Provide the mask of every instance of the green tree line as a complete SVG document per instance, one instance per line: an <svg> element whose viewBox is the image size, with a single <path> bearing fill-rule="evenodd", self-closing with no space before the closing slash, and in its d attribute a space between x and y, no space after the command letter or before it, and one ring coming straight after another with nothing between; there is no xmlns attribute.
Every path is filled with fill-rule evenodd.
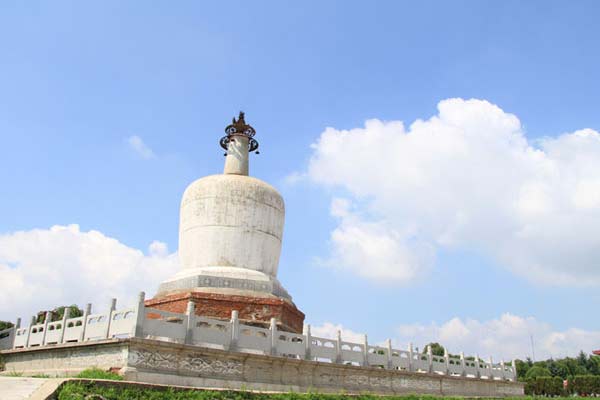
<svg viewBox="0 0 600 400"><path fill-rule="evenodd" d="M559 377L566 379L579 375L591 375L600 376L600 356L588 355L581 351L577 357L568 357L556 359L551 358L543 361L533 362L529 357L525 360L516 360L517 375L520 380L524 380L540 376Z"/></svg>

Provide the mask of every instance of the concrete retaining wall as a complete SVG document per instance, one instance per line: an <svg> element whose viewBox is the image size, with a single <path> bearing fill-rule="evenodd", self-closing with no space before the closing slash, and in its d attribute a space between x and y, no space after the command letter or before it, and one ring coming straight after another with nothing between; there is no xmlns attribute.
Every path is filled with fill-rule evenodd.
<svg viewBox="0 0 600 400"><path fill-rule="evenodd" d="M94 366L104 369L119 369L127 380L160 384L213 388L247 389L273 391L305 391L361 393L393 394L422 393L443 395L486 396L495 397L523 395L523 385L515 382L461 377L344 365L243 353L136 338L107 340L99 342L66 344L49 347L8 350L0 352L5 362L5 373L20 372L26 374L73 375L82 370Z"/></svg>

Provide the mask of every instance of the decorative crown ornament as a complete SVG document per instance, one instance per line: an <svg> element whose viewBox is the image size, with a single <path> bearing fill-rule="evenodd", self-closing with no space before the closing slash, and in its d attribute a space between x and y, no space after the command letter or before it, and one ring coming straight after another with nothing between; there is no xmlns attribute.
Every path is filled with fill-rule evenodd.
<svg viewBox="0 0 600 400"><path fill-rule="evenodd" d="M226 135L220 139L220 145L223 149L227 150L230 141L234 140L234 136L241 136L249 138L248 145L248 151L251 152L256 151L259 146L259 142L252 137L256 134L256 130L245 122L245 116L244 112L240 111L237 121L235 117L232 120L232 124L228 125L225 129ZM255 153L258 154L258 151Z"/></svg>

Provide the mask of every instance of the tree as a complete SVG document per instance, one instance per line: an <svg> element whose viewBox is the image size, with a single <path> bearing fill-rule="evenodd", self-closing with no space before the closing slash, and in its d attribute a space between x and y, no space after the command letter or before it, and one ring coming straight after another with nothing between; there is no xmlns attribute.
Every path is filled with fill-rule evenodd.
<svg viewBox="0 0 600 400"><path fill-rule="evenodd" d="M6 321L0 321L0 331L10 328L13 326L13 323Z"/></svg>
<svg viewBox="0 0 600 400"><path fill-rule="evenodd" d="M69 310L69 318L74 318L79 317L83 315L83 310L79 309L77 305L74 304L69 306L61 306L54 308L51 312L51 318L49 322L52 322L62 320L66 308L70 309ZM47 311L40 311L37 313L36 322L39 324L44 322L46 315Z"/></svg>
<svg viewBox="0 0 600 400"><path fill-rule="evenodd" d="M538 377L549 377L551 376L551 372L546 368L537 365L532 367L527 371L525 377L527 380L534 379Z"/></svg>
<svg viewBox="0 0 600 400"><path fill-rule="evenodd" d="M429 343L424 349L424 353L426 353L427 349L427 346L431 346L432 355L439 356L444 356L445 351L444 347L440 344L436 342L431 342L433 343Z"/></svg>
<svg viewBox="0 0 600 400"><path fill-rule="evenodd" d="M548 369L554 377L559 377L562 379L567 379L570 374L569 371L568 364L561 360L555 360L551 359L547 361L547 367Z"/></svg>
<svg viewBox="0 0 600 400"><path fill-rule="evenodd" d="M594 375L600 375L600 356L590 356L588 359L588 363L587 368L588 372Z"/></svg>
<svg viewBox="0 0 600 400"><path fill-rule="evenodd" d="M73 305L66 307L64 306L58 307L54 309L52 313L53 317L52 320L55 321L60 320L63 318L65 310L67 307L69 309L69 318L74 318L78 317L83 316L83 312L82 310L78 308L78 306L73 304Z"/></svg>
<svg viewBox="0 0 600 400"><path fill-rule="evenodd" d="M530 367L534 366L533 365L533 362L531 358L529 357L527 357L526 360L527 365Z"/></svg>
<svg viewBox="0 0 600 400"><path fill-rule="evenodd" d="M516 367L517 371L517 378L520 380L524 380L526 375L526 374L531 367L529 363L525 361L519 360L515 360Z"/></svg>

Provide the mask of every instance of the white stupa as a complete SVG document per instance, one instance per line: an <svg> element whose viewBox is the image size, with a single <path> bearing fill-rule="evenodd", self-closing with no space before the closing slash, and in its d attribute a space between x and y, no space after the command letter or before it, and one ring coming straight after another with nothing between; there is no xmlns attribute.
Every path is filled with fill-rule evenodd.
<svg viewBox="0 0 600 400"><path fill-rule="evenodd" d="M221 139L221 146L227 150L223 174L204 177L191 183L184 192L180 209L179 254L183 270L160 285L157 297L180 292L197 291L223 293L237 293L256 296L271 296L291 300L290 296L277 279L278 264L280 256L285 213L283 197L272 186L249 175L249 152L257 151L258 143L253 137L255 132L251 126L247 125L242 112L226 129L227 135Z"/></svg>

